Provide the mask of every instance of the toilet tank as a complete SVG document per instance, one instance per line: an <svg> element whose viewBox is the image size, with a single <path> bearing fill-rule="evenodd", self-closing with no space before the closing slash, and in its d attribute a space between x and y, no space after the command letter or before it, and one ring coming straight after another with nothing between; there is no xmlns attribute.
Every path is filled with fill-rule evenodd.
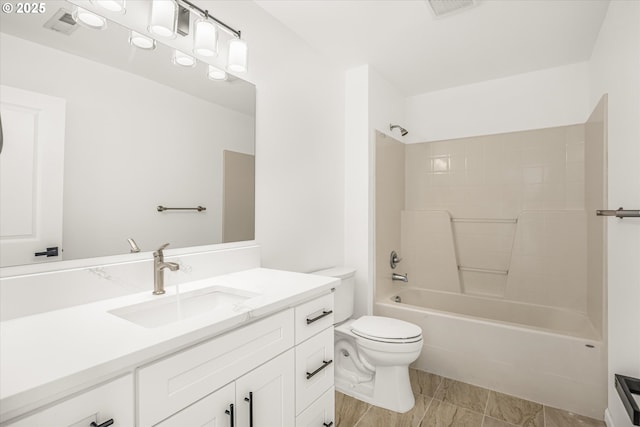
<svg viewBox="0 0 640 427"><path fill-rule="evenodd" d="M314 272L312 274L337 278L342 281L336 286L334 296L334 322L339 323L351 317L353 313L354 307L355 281L355 269L347 267L335 267Z"/></svg>

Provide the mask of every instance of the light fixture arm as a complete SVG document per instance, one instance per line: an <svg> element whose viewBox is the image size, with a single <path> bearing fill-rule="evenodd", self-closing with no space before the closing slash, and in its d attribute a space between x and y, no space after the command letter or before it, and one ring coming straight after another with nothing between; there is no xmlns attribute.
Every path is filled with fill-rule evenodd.
<svg viewBox="0 0 640 427"><path fill-rule="evenodd" d="M211 19L230 33L239 39L241 38L241 31L236 30L213 16L209 14L208 10L204 10L194 4L188 0L175 0L178 4L184 7L186 5L190 9L195 11L201 15L206 19Z"/></svg>

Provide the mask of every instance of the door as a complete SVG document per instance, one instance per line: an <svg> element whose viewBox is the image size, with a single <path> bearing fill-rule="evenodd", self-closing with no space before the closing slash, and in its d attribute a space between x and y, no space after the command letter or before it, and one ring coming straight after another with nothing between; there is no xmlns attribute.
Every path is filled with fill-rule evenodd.
<svg viewBox="0 0 640 427"><path fill-rule="evenodd" d="M62 232L63 174L65 127L65 100L37 93L0 85L0 107L3 141L0 157L0 267L28 264L61 259ZM47 252L47 248L58 248L57 257L53 249ZM46 252L39 256L34 254Z"/></svg>
<svg viewBox="0 0 640 427"><path fill-rule="evenodd" d="M294 405L294 376L293 372L294 362L294 348L250 372L236 381L236 418L238 427L286 427L293 426L295 422Z"/></svg>
<svg viewBox="0 0 640 427"><path fill-rule="evenodd" d="M222 239L223 243L230 242L255 240L255 156L226 150L223 153L223 202Z"/></svg>

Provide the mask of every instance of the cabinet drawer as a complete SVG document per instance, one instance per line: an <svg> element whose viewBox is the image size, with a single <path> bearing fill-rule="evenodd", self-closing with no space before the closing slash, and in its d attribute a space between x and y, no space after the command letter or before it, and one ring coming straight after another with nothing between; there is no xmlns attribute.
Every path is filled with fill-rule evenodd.
<svg viewBox="0 0 640 427"><path fill-rule="evenodd" d="M296 427L319 427L328 426L337 427L335 423L335 391L334 387L332 387L322 395L319 399L314 402L296 418Z"/></svg>
<svg viewBox="0 0 640 427"><path fill-rule="evenodd" d="M232 381L246 372L271 359L292 346L294 341L293 320L293 310L289 309L265 319L215 338L138 370L138 379L139 425L144 426L152 425L166 418Z"/></svg>
<svg viewBox="0 0 640 427"><path fill-rule="evenodd" d="M328 327L333 325L334 321L333 311L334 307L334 293L329 294L300 305L295 308L295 342L298 344Z"/></svg>
<svg viewBox="0 0 640 427"><path fill-rule="evenodd" d="M329 327L324 331L313 337L296 347L295 368L296 396L296 414L300 414L307 406L319 397L334 384L334 366L333 362L334 354L334 332L333 327Z"/></svg>
<svg viewBox="0 0 640 427"><path fill-rule="evenodd" d="M57 426L74 427L88 427L93 421L98 425L110 419L114 421L113 426L127 427L134 425L134 408L133 375L128 375L80 394L14 423L9 424L10 427Z"/></svg>
<svg viewBox="0 0 640 427"><path fill-rule="evenodd" d="M234 382L211 394L160 423L155 427L174 427L197 426L231 426L231 416L235 414L235 405L231 408L235 400L235 382Z"/></svg>

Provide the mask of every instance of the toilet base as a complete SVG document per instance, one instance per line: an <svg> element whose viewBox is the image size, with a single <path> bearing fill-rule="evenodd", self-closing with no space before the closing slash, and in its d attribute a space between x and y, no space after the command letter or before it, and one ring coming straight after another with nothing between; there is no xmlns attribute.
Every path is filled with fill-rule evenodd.
<svg viewBox="0 0 640 427"><path fill-rule="evenodd" d="M412 409L415 403L415 399L410 384L408 367L394 366L389 367L378 367L372 381L358 383L336 374L335 383L336 390L342 393L375 406L401 413L405 413ZM376 388L376 381L381 386Z"/></svg>

